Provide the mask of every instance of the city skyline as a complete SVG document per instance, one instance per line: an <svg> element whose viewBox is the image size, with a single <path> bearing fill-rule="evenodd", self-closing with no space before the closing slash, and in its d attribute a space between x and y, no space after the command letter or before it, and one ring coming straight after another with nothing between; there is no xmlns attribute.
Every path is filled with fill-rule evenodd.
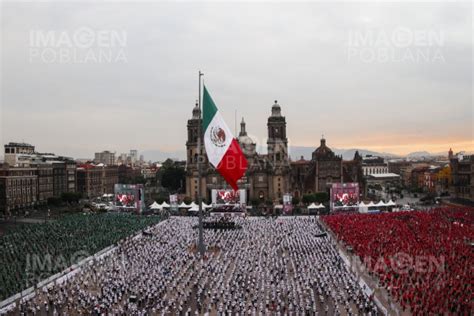
<svg viewBox="0 0 474 316"><path fill-rule="evenodd" d="M93 157L94 152L105 150L127 152L131 148L147 151L182 152L186 138L186 125L197 97L197 71L203 70L205 82L232 130L237 110L237 124L245 117L248 134L260 145L265 145L266 121L274 100L278 100L287 119L289 146L318 147L320 136L324 134L331 148L358 148L401 155L416 151L445 152L451 148L455 151L474 151L472 119L472 53L471 4L355 4L344 5L319 3L294 5L282 4L139 4L34 4L4 3L2 13L2 90L0 139L4 144L10 141L23 141L33 144L40 150L81 158ZM38 48L46 53L70 46L59 41L61 35L72 36L84 28L97 36L104 30L123 47L123 55L114 61L68 62L38 56L37 44L51 32L57 39ZM408 35L411 39L410 43L398 42L394 35ZM99 46L98 55L111 47ZM79 47L73 40L72 52ZM389 59L383 58L388 50Z"/></svg>

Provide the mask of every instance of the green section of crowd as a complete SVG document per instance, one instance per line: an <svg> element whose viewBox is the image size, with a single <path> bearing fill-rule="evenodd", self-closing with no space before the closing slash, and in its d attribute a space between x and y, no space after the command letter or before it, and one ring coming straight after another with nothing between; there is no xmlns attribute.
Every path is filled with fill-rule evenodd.
<svg viewBox="0 0 474 316"><path fill-rule="evenodd" d="M38 283L39 281L64 270L81 259L96 253L105 248L147 227L160 221L160 216L140 216L121 213L81 214L63 216L58 220L40 224L33 224L19 225L11 229L4 235L0 237L0 301Z"/></svg>

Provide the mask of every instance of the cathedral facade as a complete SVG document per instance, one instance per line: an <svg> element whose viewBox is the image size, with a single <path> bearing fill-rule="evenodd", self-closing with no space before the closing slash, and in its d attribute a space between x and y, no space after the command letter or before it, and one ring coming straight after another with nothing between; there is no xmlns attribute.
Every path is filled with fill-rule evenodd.
<svg viewBox="0 0 474 316"><path fill-rule="evenodd" d="M286 130L286 118L282 115L280 106L276 100L271 108L271 114L267 120L267 154L261 154L257 152L255 142L248 136L244 119L240 125L240 132L237 138L244 154L248 161L248 168L245 175L238 183L239 188L247 190L247 198L249 202L264 202L281 203L284 193L291 193L294 197L309 193L326 192L332 183L341 182L358 182L357 173L359 164L356 160L350 161L350 164L343 163L342 157L336 155L325 145L325 138L321 139L321 145L313 152L311 160L305 160L291 161L288 152L288 142ZM187 154L186 169L186 195L197 201L198 193L198 132L199 122L201 115L198 105L193 108L193 115L187 124L188 135L186 145ZM205 152L204 144L202 142L201 151L201 193L204 200L210 201L212 189L231 188L208 161ZM344 165L351 166L350 170L345 169ZM360 161L360 171L363 169Z"/></svg>

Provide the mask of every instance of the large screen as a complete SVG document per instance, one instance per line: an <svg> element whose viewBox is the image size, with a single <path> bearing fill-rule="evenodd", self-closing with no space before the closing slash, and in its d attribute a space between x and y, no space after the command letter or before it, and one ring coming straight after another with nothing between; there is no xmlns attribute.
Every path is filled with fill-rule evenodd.
<svg viewBox="0 0 474 316"><path fill-rule="evenodd" d="M359 203L359 187L358 183L333 183L331 189L331 203L332 209L342 208L349 207L357 207Z"/></svg>
<svg viewBox="0 0 474 316"><path fill-rule="evenodd" d="M239 204L241 205L246 203L246 191L244 190L236 190L238 191L230 190L221 189L223 190L212 189L212 202L214 205L235 204Z"/></svg>
<svg viewBox="0 0 474 316"><path fill-rule="evenodd" d="M115 207L118 209L141 212L144 211L145 206L144 199L144 188L142 184L115 184Z"/></svg>

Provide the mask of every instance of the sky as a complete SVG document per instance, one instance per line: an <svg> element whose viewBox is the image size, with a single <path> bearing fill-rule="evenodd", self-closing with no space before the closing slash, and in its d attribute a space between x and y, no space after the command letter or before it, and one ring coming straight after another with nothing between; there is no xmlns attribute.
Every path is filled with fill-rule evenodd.
<svg viewBox="0 0 474 316"><path fill-rule="evenodd" d="M277 2L248 3L240 2L99 2L46 1L37 3L3 2L1 8L1 65L0 142L24 141L35 145L39 152L49 152L81 158L93 157L94 152L105 150L127 152L131 149L173 152L185 150L186 125L198 95L198 70L203 71L205 84L231 129L244 116L249 134L260 146L266 142L266 124L274 100L278 100L287 121L287 133L290 146L317 147L323 133L329 146L336 148L358 148L400 154L416 151L445 152L451 147L456 151L473 151L472 3L420 3L398 2L387 3Z"/></svg>

